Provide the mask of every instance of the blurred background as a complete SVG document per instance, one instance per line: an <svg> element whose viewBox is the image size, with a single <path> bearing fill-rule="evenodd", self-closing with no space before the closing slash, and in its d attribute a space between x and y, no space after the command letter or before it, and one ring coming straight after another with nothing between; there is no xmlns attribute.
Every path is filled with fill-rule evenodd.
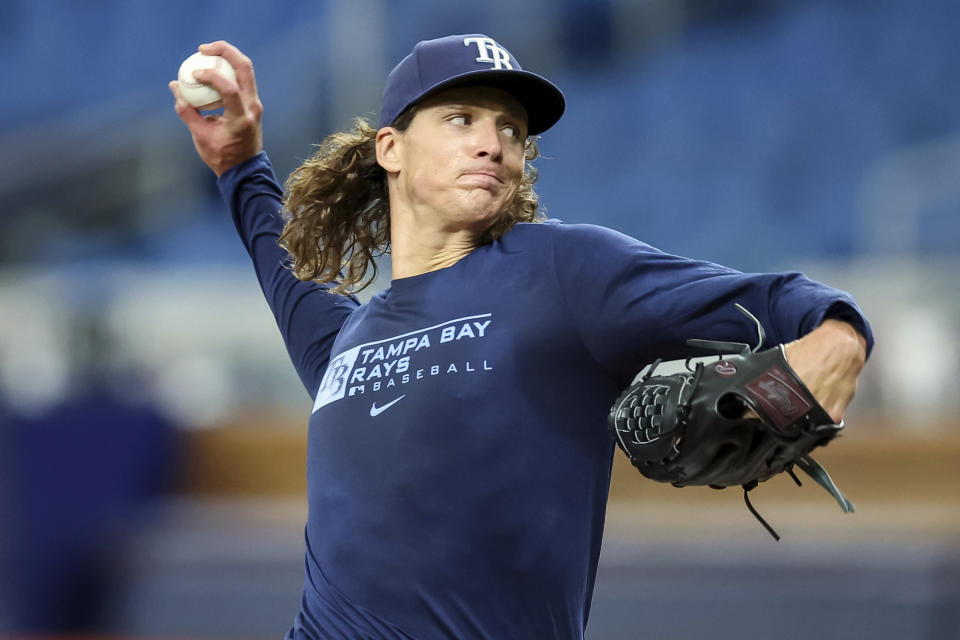
<svg viewBox="0 0 960 640"><path fill-rule="evenodd" d="M854 293L874 326L878 342L848 417L848 435L819 456L858 509L844 516L823 490L777 478L753 493L753 502L785 539L775 544L745 509L739 493L654 486L617 459L590 627L590 640L645 638L957 638L960 623L960 401L956 392L960 294L960 4L953 0L492 0L481 2L354 0L97 2L3 0L0 11L0 411L0 635L94 634L190 638L282 637L296 613L302 579L305 427L311 401L294 374L210 172L197 158L165 85L198 43L227 38L253 58L263 104L266 146L282 179L311 152L311 146L358 114L375 118L385 73L422 38L483 31L504 43L527 68L551 77L566 91L569 112L541 141L539 194L551 217L614 227L670 252L716 261L747 271L798 270Z"/></svg>

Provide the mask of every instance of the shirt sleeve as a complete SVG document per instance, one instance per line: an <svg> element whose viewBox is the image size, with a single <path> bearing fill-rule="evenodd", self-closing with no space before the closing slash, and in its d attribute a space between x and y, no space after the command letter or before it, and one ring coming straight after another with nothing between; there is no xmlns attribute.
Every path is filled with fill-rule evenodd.
<svg viewBox="0 0 960 640"><path fill-rule="evenodd" d="M794 340L816 328L829 316L849 322L866 338L868 355L873 345L872 329L850 294L811 280L799 272L750 274L711 263L671 255L628 236L596 225L557 225L554 244L555 267L562 295L585 345L599 363L625 377L633 377L641 367L657 358L672 359L706 354L684 344L690 338L742 342L754 346L757 341L756 325L733 306L738 302L759 319L766 333L764 347Z"/></svg>
<svg viewBox="0 0 960 640"><path fill-rule="evenodd" d="M360 304L355 297L331 293L328 286L298 280L286 266L288 253L277 243L284 224L281 214L282 192L266 153L262 153L228 170L218 180L221 195L228 206L241 239L252 260L257 277L267 302L274 316L292 362L309 395L316 393L328 362L334 341L345 320Z"/></svg>

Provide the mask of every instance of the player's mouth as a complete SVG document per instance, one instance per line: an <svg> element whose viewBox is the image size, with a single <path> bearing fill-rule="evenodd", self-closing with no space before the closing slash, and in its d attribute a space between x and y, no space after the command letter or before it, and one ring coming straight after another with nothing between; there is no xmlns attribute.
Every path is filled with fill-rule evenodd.
<svg viewBox="0 0 960 640"><path fill-rule="evenodd" d="M461 178L466 179L467 184L488 188L497 188L502 186L506 183L499 177L495 171L487 170L476 170L465 172L461 174Z"/></svg>

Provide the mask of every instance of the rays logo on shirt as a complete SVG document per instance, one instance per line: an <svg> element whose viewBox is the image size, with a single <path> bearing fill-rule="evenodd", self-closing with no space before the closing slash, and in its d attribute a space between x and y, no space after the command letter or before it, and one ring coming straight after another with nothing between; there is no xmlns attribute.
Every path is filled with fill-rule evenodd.
<svg viewBox="0 0 960 640"><path fill-rule="evenodd" d="M440 324L356 346L338 354L330 360L316 396L313 412L330 403L368 390L379 391L381 387L392 387L445 373L474 372L478 370L489 371L493 368L486 359L479 363L438 361L418 352L430 350L433 346L469 339L484 338L492 320L491 313L453 319Z"/></svg>
<svg viewBox="0 0 960 640"><path fill-rule="evenodd" d="M329 364L318 392L313 411L328 403L344 397L349 373L352 369L361 348L358 346L336 356Z"/></svg>

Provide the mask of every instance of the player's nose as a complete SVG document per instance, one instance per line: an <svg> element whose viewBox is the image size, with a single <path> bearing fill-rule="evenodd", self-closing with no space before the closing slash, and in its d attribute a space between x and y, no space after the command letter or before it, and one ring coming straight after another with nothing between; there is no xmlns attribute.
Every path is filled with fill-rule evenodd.
<svg viewBox="0 0 960 640"><path fill-rule="evenodd" d="M473 146L473 150L475 157L487 157L497 162L501 161L503 157L503 148L499 130L494 119L484 118L474 126Z"/></svg>

